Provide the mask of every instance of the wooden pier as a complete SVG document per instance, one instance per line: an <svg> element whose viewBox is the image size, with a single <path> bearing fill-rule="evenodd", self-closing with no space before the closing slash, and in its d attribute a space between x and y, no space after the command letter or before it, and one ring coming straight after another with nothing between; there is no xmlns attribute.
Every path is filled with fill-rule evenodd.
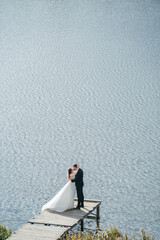
<svg viewBox="0 0 160 240"><path fill-rule="evenodd" d="M99 200L91 200L87 199L89 200L84 200L84 207L79 210L68 210L62 213L59 213L54 211L50 211L46 210L29 220L27 224L25 224L9 237L8 240L53 240L60 239L75 226L80 223L81 229L82 232L84 229L84 219L87 218L91 218L96 219L97 223L97 226L99 226L100 212L100 207L101 201ZM75 199L74 203L75 208L77 204L77 199ZM97 211L94 215L93 211Z"/></svg>

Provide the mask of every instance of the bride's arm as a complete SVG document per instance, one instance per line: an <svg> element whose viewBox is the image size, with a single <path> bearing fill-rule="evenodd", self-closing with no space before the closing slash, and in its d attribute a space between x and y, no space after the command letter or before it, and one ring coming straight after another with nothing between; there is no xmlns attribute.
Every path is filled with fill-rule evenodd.
<svg viewBox="0 0 160 240"><path fill-rule="evenodd" d="M72 175L71 173L69 179L71 180L75 178L76 173L72 173Z"/></svg>

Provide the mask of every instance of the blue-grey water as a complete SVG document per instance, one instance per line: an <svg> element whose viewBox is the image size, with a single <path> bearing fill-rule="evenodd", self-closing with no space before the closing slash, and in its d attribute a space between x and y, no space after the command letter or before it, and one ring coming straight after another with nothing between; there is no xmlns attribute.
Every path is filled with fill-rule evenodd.
<svg viewBox="0 0 160 240"><path fill-rule="evenodd" d="M53 197L66 182L66 172L68 167L77 162L84 170L85 198L101 199L101 228L112 224L120 229L131 233L138 232L141 227L149 230L158 240L160 229L160 109L160 0L64 0L0 0L0 7L0 221L16 229L40 211L42 206Z"/></svg>

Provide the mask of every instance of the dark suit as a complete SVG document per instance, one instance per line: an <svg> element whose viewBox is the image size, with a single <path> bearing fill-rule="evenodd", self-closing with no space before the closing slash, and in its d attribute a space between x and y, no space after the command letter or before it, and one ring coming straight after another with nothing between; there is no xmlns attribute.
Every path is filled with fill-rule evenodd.
<svg viewBox="0 0 160 240"><path fill-rule="evenodd" d="M83 172L81 168L79 168L77 174L76 174L74 179L70 180L73 182L75 182L77 192L78 202L78 207L82 207L84 206L84 202L83 187L84 186L83 179Z"/></svg>

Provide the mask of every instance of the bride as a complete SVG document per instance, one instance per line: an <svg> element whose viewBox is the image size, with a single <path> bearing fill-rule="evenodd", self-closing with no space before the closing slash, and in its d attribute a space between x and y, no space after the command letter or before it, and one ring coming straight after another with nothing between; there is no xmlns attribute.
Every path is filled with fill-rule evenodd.
<svg viewBox="0 0 160 240"><path fill-rule="evenodd" d="M66 183L64 187L57 193L53 199L52 199L47 203L43 206L41 211L43 211L47 209L52 210L59 212L64 212L65 210L72 209L74 207L74 203L75 187L75 183L73 183L70 181L67 183ZM75 171L74 173L71 167L70 169L69 167L67 176L70 180L75 178Z"/></svg>

